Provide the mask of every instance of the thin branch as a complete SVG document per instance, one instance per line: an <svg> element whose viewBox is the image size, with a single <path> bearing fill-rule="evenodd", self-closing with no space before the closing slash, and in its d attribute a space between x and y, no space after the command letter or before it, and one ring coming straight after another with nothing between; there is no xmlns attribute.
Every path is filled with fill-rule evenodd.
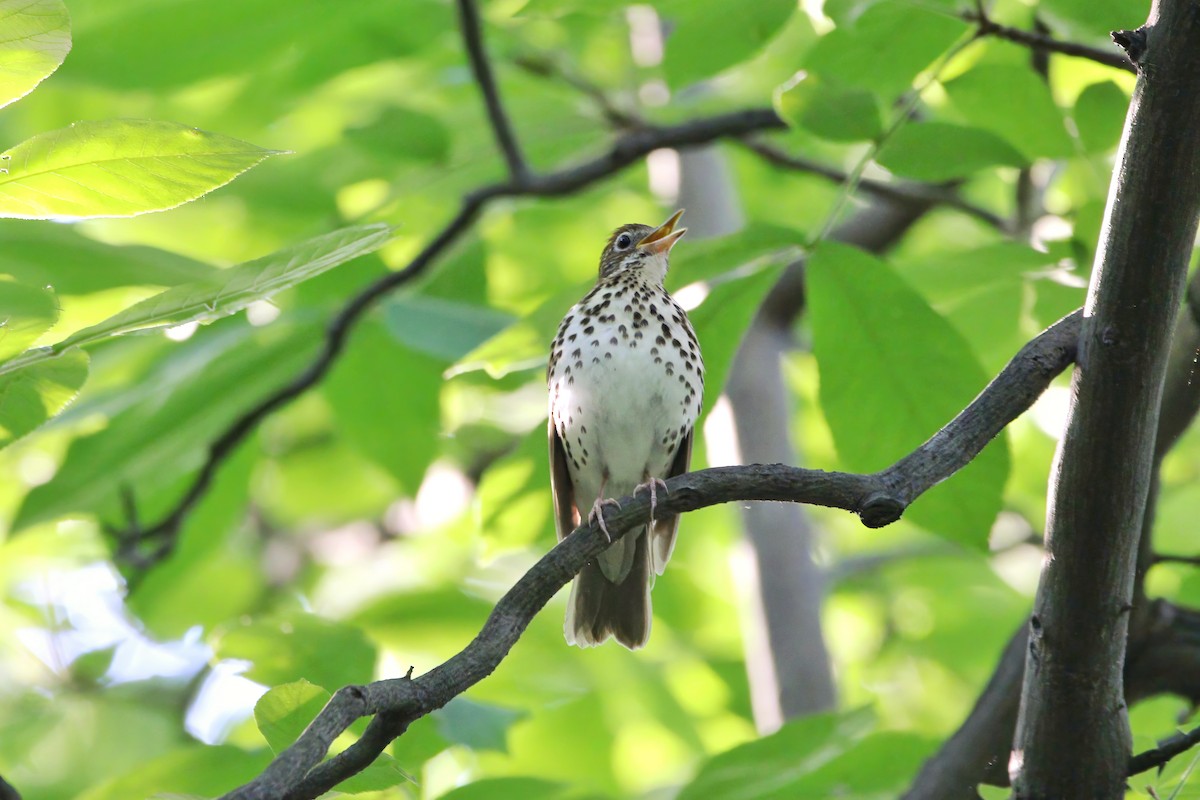
<svg viewBox="0 0 1200 800"><path fill-rule="evenodd" d="M975 218L1002 232L1011 233L1012 224L999 215L965 200L952 186L933 184L911 183L894 183L867 178L861 178L858 183L859 188L878 197L906 202L916 201L949 207ZM814 160L790 154L775 145L756 138L743 138L739 143L772 164L824 178L836 184L844 183L849 177L845 171Z"/></svg>
<svg viewBox="0 0 1200 800"><path fill-rule="evenodd" d="M1121 53L1073 42L1056 39L1043 33L1033 32L997 23L991 20L979 5L975 11L965 12L962 18L977 25L977 36L999 38L1040 51L1051 52L1090 60L1107 66L1136 74L1138 68Z"/></svg>
<svg viewBox="0 0 1200 800"><path fill-rule="evenodd" d="M471 227L487 204L500 197L557 196L576 192L622 171L655 149L689 147L785 126L772 109L747 110L700 118L670 126L650 126L619 136L605 153L579 164L546 174L534 174L482 187L464 196L460 210L405 268L383 276L354 295L328 324L322 347L305 370L236 419L210 447L207 458L183 496L160 522L144 528L133 525L119 536L118 558L145 568L171 554L181 524L208 489L218 469L264 418L308 390L323 378L341 352L354 325L387 294L424 273L434 261Z"/></svg>
<svg viewBox="0 0 1200 800"><path fill-rule="evenodd" d="M518 181L527 176L529 169L521 151L510 121L503 106L483 41L482 27L478 11L474 0L457 0L461 28L472 72L483 94L491 127L507 164L511 179Z"/></svg>
<svg viewBox="0 0 1200 800"><path fill-rule="evenodd" d="M1152 748L1130 758L1127 775L1131 776L1163 766L1173 758L1185 752L1200 743L1200 726L1186 732L1181 732L1161 742L1158 747Z"/></svg>
<svg viewBox="0 0 1200 800"><path fill-rule="evenodd" d="M340 689L295 744L282 752L256 780L226 795L224 800L310 800L369 764L390 742L390 731L403 731L408 724L437 709L492 673L513 647L534 616L587 563L612 543L596 524L582 525L545 555L498 601L479 634L459 654L417 678L391 679ZM657 514L678 514L726 502L754 500L808 503L855 512L871 528L895 522L912 501L975 457L985 444L1023 412L1073 358L1082 312L1074 312L1031 341L960 415L919 449L884 472L866 475L809 470L778 464L707 469L670 479L657 503ZM615 539L643 523L651 511L649 495L621 498L619 510L605 514L606 527ZM322 765L322 760L334 740L360 717L387 714L387 720L374 722L356 745Z"/></svg>

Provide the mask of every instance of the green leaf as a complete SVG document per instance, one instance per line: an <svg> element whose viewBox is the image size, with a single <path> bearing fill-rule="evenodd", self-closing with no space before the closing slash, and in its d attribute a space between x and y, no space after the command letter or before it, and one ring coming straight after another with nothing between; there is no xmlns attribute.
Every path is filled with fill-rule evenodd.
<svg viewBox="0 0 1200 800"><path fill-rule="evenodd" d="M3 271L23 283L38 286L50 285L59 296L83 295L118 287L135 286L167 287L203 279L211 275L216 269L203 262L156 247L108 244L83 236L74 225L32 225L23 220L0 220L0 237L4 250Z"/></svg>
<svg viewBox="0 0 1200 800"><path fill-rule="evenodd" d="M201 196L225 184L268 157L280 153L224 136L169 122L133 120L83 121L62 129L37 135L0 154L0 217L28 219L122 217L172 208Z"/></svg>
<svg viewBox="0 0 1200 800"><path fill-rule="evenodd" d="M338 230L277 251L270 255L216 273L204 280L176 286L140 302L97 324L78 331L56 345L0 367L0 374L48 357L67 348L89 344L107 337L151 328L174 326L193 321L206 321L233 314L257 300L269 298L279 292L380 247L390 238L392 229L383 223Z"/></svg>
<svg viewBox="0 0 1200 800"><path fill-rule="evenodd" d="M56 358L38 363L21 370L0 375L0 448L5 447L43 424L61 412L75 398L87 377L89 360L86 352L72 348Z"/></svg>
<svg viewBox="0 0 1200 800"><path fill-rule="evenodd" d="M775 97L776 108L781 117L794 127L801 127L824 139L847 142L873 140L883 132L882 118L876 95L864 89L837 86L831 80L802 73L778 91Z"/></svg>
<svg viewBox="0 0 1200 800"><path fill-rule="evenodd" d="M155 795L213 797L251 780L269 764L269 754L261 748L253 752L231 745L209 746L193 745L141 763L123 775L96 786L78 796L78 800L129 800L133 798L147 798Z"/></svg>
<svg viewBox="0 0 1200 800"><path fill-rule="evenodd" d="M657 6L670 31L665 44L663 69L671 86L678 88L715 74L751 56L782 28L798 7L793 0L757 0L751 14L740 15L734 24L727 16L728 7L724 0L669 0Z"/></svg>
<svg viewBox="0 0 1200 800"><path fill-rule="evenodd" d="M1111 47L1109 33L1115 30L1136 28L1145 22L1149 14L1151 4L1149 0L1040 0L1037 6L1039 13L1045 13L1053 28L1053 22L1060 22L1077 35L1063 38L1076 38L1090 34Z"/></svg>
<svg viewBox="0 0 1200 800"><path fill-rule="evenodd" d="M1122 135L1129 99L1125 92L1113 81L1104 81L1087 86L1076 99L1073 115L1084 151L1088 153L1106 153L1117 145Z"/></svg>
<svg viewBox="0 0 1200 800"><path fill-rule="evenodd" d="M820 372L820 401L844 466L863 473L881 469L905 455L953 418L986 385L987 377L961 335L883 262L849 246L826 242L812 256L806 272L813 345ZM951 540L986 548L988 532L999 510L1009 467L1006 436L1002 435L963 470L925 494L906 512L906 517Z"/></svg>
<svg viewBox="0 0 1200 800"><path fill-rule="evenodd" d="M406 295L386 301L383 308L388 329L395 338L414 350L450 362L456 361L513 323L516 319L510 314L484 306L422 295Z"/></svg>
<svg viewBox="0 0 1200 800"><path fill-rule="evenodd" d="M23 351L53 325L59 317L59 306L53 290L0 279L0 361L4 361Z"/></svg>
<svg viewBox="0 0 1200 800"><path fill-rule="evenodd" d="M59 0L0 0L0 78L0 109L24 96L60 66L71 48L70 19L65 5Z"/></svg>
<svg viewBox="0 0 1200 800"><path fill-rule="evenodd" d="M1066 132L1062 113L1054 102L1047 83L1028 67L1005 64L983 64L944 84L953 105L969 124L1002 137L1030 161L1039 158L1063 158L1074 154L1074 148Z"/></svg>
<svg viewBox="0 0 1200 800"><path fill-rule="evenodd" d="M889 138L876 160L883 166L898 176L933 182L938 182L966 176L983 169L994 166L1022 167L1029 163L1024 156L999 136L981 129L936 122L906 124Z"/></svg>
<svg viewBox="0 0 1200 800"><path fill-rule="evenodd" d="M438 722L438 731L448 741L464 745L474 750L492 750L504 753L508 751L507 744L507 730L513 724L525 716L525 712L477 702L462 696L453 698L446 706L433 713Z"/></svg>
<svg viewBox="0 0 1200 800"><path fill-rule="evenodd" d="M369 682L373 676L377 650L358 627L309 614L295 613L270 617L263 617L217 632L215 636L214 649L217 657L223 659L242 659L252 663L245 676L268 686L305 679L320 686L342 686Z"/></svg>
<svg viewBox="0 0 1200 800"><path fill-rule="evenodd" d="M301 680L276 686L263 695L256 703L254 709L255 722L273 752L278 754L295 742L303 731L332 697L329 691L306 680Z"/></svg>
<svg viewBox="0 0 1200 800"><path fill-rule="evenodd" d="M886 103L910 88L915 77L957 41L970 27L959 18L921 5L902 3L880 3L870 7L850 26L836 28L821 38L810 52L805 65L808 71L836 81L842 85L862 88L878 94Z"/></svg>
<svg viewBox="0 0 1200 800"><path fill-rule="evenodd" d="M14 530L74 512L116 508L120 487L135 486L140 498L156 489L160 490L197 467L211 440L250 405L294 376L310 359L317 326L294 327L276 324L256 331L234 319L231 326L221 330L205 329L178 347L178 358L160 366L161 374L143 377L149 384L159 380L170 391L151 395L113 417L105 429L73 441L61 467L50 481L33 489L25 498L13 524ZM0 377L0 381L19 380L31 370L40 371L57 366L65 358L80 359L76 368L82 372L87 360L80 350L72 350L58 358ZM74 378L81 384L82 373Z"/></svg>
<svg viewBox="0 0 1200 800"><path fill-rule="evenodd" d="M440 800L558 800L569 794L569 787L562 784L538 778L528 777L502 777L482 779L454 789L440 797Z"/></svg>
<svg viewBox="0 0 1200 800"><path fill-rule="evenodd" d="M436 164L445 164L450 156L451 136L445 125L436 117L414 109L393 107L384 110L373 122L348 129L345 133L347 141L374 154L405 160L430 162Z"/></svg>
<svg viewBox="0 0 1200 800"><path fill-rule="evenodd" d="M334 424L353 447L386 469L414 497L428 466L438 451L440 430L440 393L444 363L399 345L378 320L372 318L358 327L321 389L335 413Z"/></svg>
<svg viewBox="0 0 1200 800"><path fill-rule="evenodd" d="M703 764L692 782L684 786L677 800L698 800L712 798L727 800L761 800L816 796L792 793L790 787L799 779L832 760L866 732L873 725L873 716L869 710L862 709L850 712L817 714L791 721L772 734L749 742L713 757Z"/></svg>

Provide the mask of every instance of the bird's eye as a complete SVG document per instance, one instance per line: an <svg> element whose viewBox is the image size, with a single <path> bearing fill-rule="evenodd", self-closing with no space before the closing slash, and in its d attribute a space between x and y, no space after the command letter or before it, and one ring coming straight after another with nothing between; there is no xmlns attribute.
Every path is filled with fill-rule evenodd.
<svg viewBox="0 0 1200 800"><path fill-rule="evenodd" d="M627 250L633 243L633 239L628 233L622 233L616 239L615 243L618 250Z"/></svg>

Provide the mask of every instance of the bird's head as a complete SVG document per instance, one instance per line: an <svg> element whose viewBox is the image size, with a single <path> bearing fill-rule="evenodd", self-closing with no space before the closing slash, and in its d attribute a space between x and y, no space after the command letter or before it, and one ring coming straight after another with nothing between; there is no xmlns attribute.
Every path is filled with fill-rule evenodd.
<svg viewBox="0 0 1200 800"><path fill-rule="evenodd" d="M650 281L660 285L667 274L669 251L686 232L686 228L674 228L684 212L681 208L665 222L656 228L642 224L626 224L614 231L601 256L600 263L600 279L609 278L627 270L636 271Z"/></svg>

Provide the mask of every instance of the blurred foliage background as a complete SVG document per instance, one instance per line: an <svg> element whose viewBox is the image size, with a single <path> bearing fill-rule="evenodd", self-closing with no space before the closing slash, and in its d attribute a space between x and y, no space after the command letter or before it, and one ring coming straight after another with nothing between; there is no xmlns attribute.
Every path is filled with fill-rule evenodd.
<svg viewBox="0 0 1200 800"><path fill-rule="evenodd" d="M626 221L659 222L680 202L679 161L664 153L572 197L499 200L421 280L389 296L353 331L346 350L323 383L270 417L221 469L166 560L143 569L114 559L129 489L142 522L160 519L188 484L212 440L242 411L296 374L312 359L324 324L356 290L408 261L453 215L464 192L505 175L447 0L67 0L73 48L62 67L27 97L0 112L0 147L85 119L169 119L291 154L274 157L214 193L163 214L71 222L0 220L0 272L19 284L54 286L62 315L38 344L54 343L160 291L348 225L386 221L397 233L383 248L214 322L109 338L89 346L90 376L68 410L0 453L0 773L32 800L128 800L167 792L210 798L252 778L341 685L429 670L469 642L499 595L554 542L544 440L544 356L557 319L590 286L607 232ZM873 180L955 181L964 200L1012 223L1000 229L948 205L926 214L882 261L847 246L818 245L809 267L808 310L785 364L794 442L808 467L861 470L882 468L945 424L1034 333L1081 304L1133 75L1083 59L1057 57L1042 71L1026 48L995 38L972 39L968 3L945 0L756 0L738 9L714 0L629 5L601 0L498 0L481 4L489 51L521 145L535 169L553 170L601 152L614 134L596 95L629 114L663 124L773 102L792 127L771 140L786 151ZM560 632L564 596L539 616L499 670L450 706L413 726L373 769L341 788L368 797L894 797L969 709L1036 588L1049 466L1066 404L1062 383L958 476L885 531L867 531L851 516L811 509L829 589L822 616L838 692L837 708L758 738L744 658L745 562L736 508L689 513L670 569L654 589L654 632L645 651L569 649ZM742 226L725 238L689 237L676 251L670 285L686 290L710 370L705 413L714 409L739 339L780 268L866 201L826 178L773 165L740 144L716 146ZM989 13L1001 22L1103 47L1109 30L1141 24L1148 2L998 0ZM1190 436L1168 460L1157 537L1163 550L1189 550L1200 442ZM1172 728L1181 704L1163 698L1133 710L1136 750ZM1150 573L1151 593L1196 603L1200 585L1191 569L1163 564ZM696 468L726 432L716 423L697 444ZM1174 788L1172 771L1135 785Z"/></svg>

